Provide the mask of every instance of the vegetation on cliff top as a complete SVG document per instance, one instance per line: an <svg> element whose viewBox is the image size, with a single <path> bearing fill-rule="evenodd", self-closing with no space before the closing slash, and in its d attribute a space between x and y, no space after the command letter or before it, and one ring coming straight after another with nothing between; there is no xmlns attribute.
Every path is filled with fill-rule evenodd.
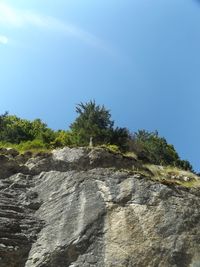
<svg viewBox="0 0 200 267"><path fill-rule="evenodd" d="M13 147L21 152L29 150L36 151L43 151L66 146L88 146L91 139L94 146L105 145L109 146L110 148L130 155L132 153L140 160L145 163L167 166L169 165L186 170L193 171L191 164L188 161L180 159L178 154L173 145L167 143L167 141L164 137L160 137L157 131L153 132L149 132L145 130L140 130L132 134L127 128L114 127L114 122L111 118L110 111L103 106L98 105L93 101L89 101L91 102L78 104L76 108L77 116L76 120L71 124L69 130L61 130L55 131L47 127L47 125L39 119L36 119L32 121L20 118L14 115L9 115L8 112L0 115L0 147Z"/></svg>

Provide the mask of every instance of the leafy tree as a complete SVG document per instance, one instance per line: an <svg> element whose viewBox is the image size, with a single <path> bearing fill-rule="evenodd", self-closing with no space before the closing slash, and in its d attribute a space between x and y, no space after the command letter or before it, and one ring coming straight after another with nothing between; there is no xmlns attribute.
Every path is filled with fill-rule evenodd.
<svg viewBox="0 0 200 267"><path fill-rule="evenodd" d="M73 139L73 136L71 132L70 131L66 131L60 130L54 134L56 135L55 139L51 142L51 146L54 148L58 147L71 146L75 143Z"/></svg>
<svg viewBox="0 0 200 267"><path fill-rule="evenodd" d="M158 133L157 131L153 132L149 132L145 130L139 130L139 131L135 133L132 139L132 147L138 156L138 158L144 161L149 162L153 164L164 165L171 165L179 167L185 170L188 170L193 171L192 165L187 161L183 160L181 160L173 145L167 143L166 139L162 137L159 137Z"/></svg>
<svg viewBox="0 0 200 267"><path fill-rule="evenodd" d="M46 131L47 129L47 125L44 123L39 119L36 119L31 122L31 127L30 131L32 136L35 140L35 138L40 138L42 133Z"/></svg>
<svg viewBox="0 0 200 267"><path fill-rule="evenodd" d="M87 103L82 103L78 104L76 108L76 112L78 113L78 117L76 118L75 122L71 124L70 129L71 127L72 132L76 137L76 142L80 145L86 145L89 143L90 137L93 137L95 144L108 143L110 140L111 131L112 131L114 123L111 119L111 115L109 111L104 106L96 105L95 101L91 101Z"/></svg>
<svg viewBox="0 0 200 267"><path fill-rule="evenodd" d="M189 161L187 160L180 160L177 162L177 166L187 171L189 171L194 172L193 167Z"/></svg>
<svg viewBox="0 0 200 267"><path fill-rule="evenodd" d="M32 136L31 137L30 131L31 127L31 123L27 120L23 120L17 117L18 116L13 116L6 114L1 122L2 127L1 127L0 131L0 135L1 141L9 142L14 143L18 143L21 141L23 141L30 140Z"/></svg>
<svg viewBox="0 0 200 267"><path fill-rule="evenodd" d="M144 130L139 130L134 136L135 148L136 146L138 156L142 159L150 162L154 164L162 164L167 165L174 164L177 160L178 162L179 158L178 154L174 148L173 146L168 144L165 138L159 136L157 131L153 132L149 132Z"/></svg>
<svg viewBox="0 0 200 267"><path fill-rule="evenodd" d="M128 150L129 146L129 141L131 137L131 134L130 134L128 129L126 128L115 127L117 128L113 129L112 128L110 139L110 143L118 146L124 152Z"/></svg>
<svg viewBox="0 0 200 267"><path fill-rule="evenodd" d="M0 131L3 130L3 129L5 125L5 119L8 115L8 114L7 110L4 114L0 115Z"/></svg>
<svg viewBox="0 0 200 267"><path fill-rule="evenodd" d="M55 136L55 134L53 130L49 129L45 123L44 123L39 119L37 119L33 121L32 122L28 120L22 119L14 115L8 115L8 113L6 113L0 116L0 141L8 142L13 143L19 144L20 142L31 141L35 139L41 140L43 142L47 144L54 140Z"/></svg>

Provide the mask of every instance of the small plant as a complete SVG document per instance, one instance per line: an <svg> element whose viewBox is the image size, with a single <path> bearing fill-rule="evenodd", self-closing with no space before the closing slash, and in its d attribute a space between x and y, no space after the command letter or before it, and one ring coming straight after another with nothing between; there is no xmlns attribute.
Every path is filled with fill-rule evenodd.
<svg viewBox="0 0 200 267"><path fill-rule="evenodd" d="M118 146L117 145L105 144L100 146L102 148L104 148L108 150L113 153L120 153L121 155L121 152Z"/></svg>

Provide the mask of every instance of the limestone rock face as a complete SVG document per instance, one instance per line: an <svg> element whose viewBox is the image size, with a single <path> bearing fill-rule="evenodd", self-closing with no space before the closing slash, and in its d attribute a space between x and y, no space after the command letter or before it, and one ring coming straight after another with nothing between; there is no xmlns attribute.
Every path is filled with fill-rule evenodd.
<svg viewBox="0 0 200 267"><path fill-rule="evenodd" d="M195 267L200 266L200 194L199 189L187 189L182 187L165 185L134 173L138 163L133 159L117 154L113 154L103 149L68 148L53 151L51 155L40 156L28 159L19 169L15 168L11 173L6 164L1 164L0 184L0 267L131 267Z"/></svg>

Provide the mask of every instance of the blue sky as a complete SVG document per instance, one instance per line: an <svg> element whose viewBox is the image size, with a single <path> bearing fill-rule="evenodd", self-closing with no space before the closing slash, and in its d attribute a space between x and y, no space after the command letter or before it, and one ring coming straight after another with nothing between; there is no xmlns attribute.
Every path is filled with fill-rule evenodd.
<svg viewBox="0 0 200 267"><path fill-rule="evenodd" d="M199 136L200 126L199 119L200 107L199 103L200 95L200 51L200 1L196 0L103 0L17 0L2 0L0 6L0 114L7 110L11 113L27 119L40 118L47 123L49 127L56 129L67 129L76 117L75 110L75 104L95 99L98 104L104 104L111 112L117 126L127 127L132 131L139 129L156 130L175 146L182 158L190 160L196 170L200 170L200 147Z"/></svg>

